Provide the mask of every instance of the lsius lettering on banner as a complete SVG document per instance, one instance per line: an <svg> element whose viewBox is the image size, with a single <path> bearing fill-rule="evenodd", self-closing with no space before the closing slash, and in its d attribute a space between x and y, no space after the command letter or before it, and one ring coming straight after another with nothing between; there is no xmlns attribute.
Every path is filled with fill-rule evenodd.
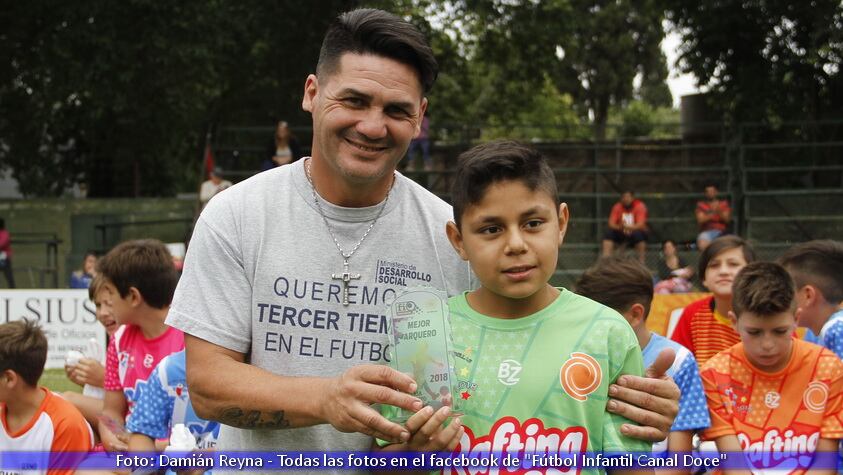
<svg viewBox="0 0 843 475"><path fill-rule="evenodd" d="M297 336L274 332L266 332L263 344L264 351L284 353L295 356L333 359L340 358L348 360L374 362L390 362L388 355L390 345L374 341L306 336Z"/></svg>
<svg viewBox="0 0 843 475"><path fill-rule="evenodd" d="M8 297L1 297L0 302L0 311L2 311L2 320L6 323L17 320L33 320L43 324L72 324L76 323L91 324L96 323L95 307L93 303L86 298L70 297L66 298L58 297L29 297L24 299Z"/></svg>
<svg viewBox="0 0 843 475"><path fill-rule="evenodd" d="M44 332L48 342L48 354L46 368L62 368L68 351L74 350L84 352L90 340L95 340L96 345L105 346L105 331L96 319L95 306L87 297L88 289L16 289L14 290L0 290L0 323L22 320L36 321Z"/></svg>

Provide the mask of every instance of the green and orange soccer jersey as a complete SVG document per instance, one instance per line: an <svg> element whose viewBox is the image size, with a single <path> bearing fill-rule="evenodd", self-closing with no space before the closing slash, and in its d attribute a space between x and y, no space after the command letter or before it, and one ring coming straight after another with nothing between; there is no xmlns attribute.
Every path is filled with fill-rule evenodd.
<svg viewBox="0 0 843 475"><path fill-rule="evenodd" d="M802 340L794 339L791 357L786 367L775 373L762 372L755 367L747 359L741 342L711 358L700 370L713 424L703 434L704 438L714 440L722 436L736 435L747 459L757 469L774 469L782 473L803 473L809 470L820 438L833 439L843 438L843 362L831 351Z"/></svg>
<svg viewBox="0 0 843 475"><path fill-rule="evenodd" d="M649 451L651 444L622 436L619 426L628 420L605 411L609 386L622 374L641 375L643 368L641 351L630 325L616 312L591 300L562 289L561 294L550 306L528 317L510 320L486 317L471 309L464 294L450 298L449 305L455 356L454 363L458 389L455 395L466 431L456 451L470 457L491 453L504 457L508 455L520 457L533 453L566 455L579 453Z"/></svg>

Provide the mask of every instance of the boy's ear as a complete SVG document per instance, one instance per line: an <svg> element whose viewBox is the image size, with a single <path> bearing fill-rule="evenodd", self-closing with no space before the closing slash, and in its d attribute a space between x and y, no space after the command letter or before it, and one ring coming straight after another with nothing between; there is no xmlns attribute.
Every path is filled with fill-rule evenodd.
<svg viewBox="0 0 843 475"><path fill-rule="evenodd" d="M821 294L817 291L819 290L812 285L807 284L797 291L799 292L803 292L804 296L804 306L809 307L813 306L817 301Z"/></svg>
<svg viewBox="0 0 843 475"><path fill-rule="evenodd" d="M463 260L468 260L468 258L463 247L463 239L460 231L455 222L449 221L446 225L446 234L451 244L458 254Z"/></svg>
<svg viewBox="0 0 843 475"><path fill-rule="evenodd" d="M731 310L729 311L728 312L728 316L733 326L733 327L737 328L737 317L735 313Z"/></svg>
<svg viewBox="0 0 843 475"><path fill-rule="evenodd" d="M128 293L129 303L133 306L137 306L144 302L144 298L140 292L136 287L130 287Z"/></svg>
<svg viewBox="0 0 843 475"><path fill-rule="evenodd" d="M558 212L559 220L559 245L561 246L564 240L569 220L569 210L566 203L561 203L559 206L559 214Z"/></svg>
<svg viewBox="0 0 843 475"><path fill-rule="evenodd" d="M630 324L634 329L641 325L644 321L646 315L644 314L645 310L644 306L640 303L634 303L630 308L628 312L629 317L628 318Z"/></svg>
<svg viewBox="0 0 843 475"><path fill-rule="evenodd" d="M10 389L14 387L19 379L19 375L14 371L10 369L7 369L0 374L0 385L4 386L6 389Z"/></svg>

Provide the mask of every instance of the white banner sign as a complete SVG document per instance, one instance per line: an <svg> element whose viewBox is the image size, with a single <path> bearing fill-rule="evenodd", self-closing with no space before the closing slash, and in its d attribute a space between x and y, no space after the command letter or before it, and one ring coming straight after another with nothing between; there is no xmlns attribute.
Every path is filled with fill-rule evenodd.
<svg viewBox="0 0 843 475"><path fill-rule="evenodd" d="M106 339L104 327L96 320L94 303L88 299L88 289L17 289L15 290L0 290L0 324L24 319L37 321L48 338L48 355L46 368L62 368L68 351L74 350L87 354L86 348L94 346L104 353Z"/></svg>

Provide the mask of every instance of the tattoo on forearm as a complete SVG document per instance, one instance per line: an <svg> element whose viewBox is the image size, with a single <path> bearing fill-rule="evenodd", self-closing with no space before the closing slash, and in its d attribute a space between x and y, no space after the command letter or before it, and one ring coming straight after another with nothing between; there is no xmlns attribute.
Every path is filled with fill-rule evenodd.
<svg viewBox="0 0 843 475"><path fill-rule="evenodd" d="M237 407L229 407L222 410L219 415L219 422L230 426L248 429L281 429L290 427L290 422L285 417L285 411L267 412L263 412L255 410L247 411Z"/></svg>

